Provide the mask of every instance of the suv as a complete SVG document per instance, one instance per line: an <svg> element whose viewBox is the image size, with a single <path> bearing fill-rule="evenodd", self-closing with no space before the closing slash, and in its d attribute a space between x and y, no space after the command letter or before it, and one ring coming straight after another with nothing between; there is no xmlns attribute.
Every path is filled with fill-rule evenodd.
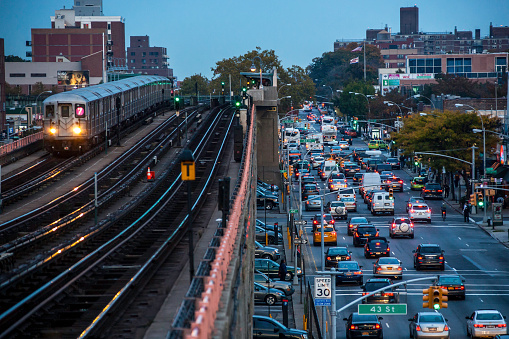
<svg viewBox="0 0 509 339"><path fill-rule="evenodd" d="M394 286L394 288L376 293L362 300L362 303L372 304L373 303L399 303L399 293L394 291L397 289ZM362 295L366 295L372 292L381 288L386 287L393 285L392 280L387 278L371 278L363 285L361 287L363 291Z"/></svg>
<svg viewBox="0 0 509 339"><path fill-rule="evenodd" d="M390 177L386 180L385 184L386 184L385 188L387 192L391 187L393 190L397 190L401 192L403 192L404 188L403 187L403 181L401 178L397 177Z"/></svg>
<svg viewBox="0 0 509 339"><path fill-rule="evenodd" d="M351 314L348 318L344 318L343 320L346 321L346 328L347 338L352 338L367 337L381 339L383 338L383 326L380 320L384 318L376 316L376 314L360 315L356 312Z"/></svg>
<svg viewBox="0 0 509 339"><path fill-rule="evenodd" d="M390 252L389 241L384 237L369 237L364 247L364 254L365 258L374 257L379 257L383 256L390 257Z"/></svg>
<svg viewBox="0 0 509 339"><path fill-rule="evenodd" d="M422 221L426 221L427 223L431 223L431 211L428 205L423 203L421 204L413 204L408 211L410 220L413 221L421 220Z"/></svg>
<svg viewBox="0 0 509 339"><path fill-rule="evenodd" d="M359 247L365 244L366 243L368 238L371 237L377 237L379 236L379 232L374 225L359 225L356 229L353 235L353 244L355 247Z"/></svg>
<svg viewBox="0 0 509 339"><path fill-rule="evenodd" d="M339 219L339 218L347 220L348 214L347 209L345 203L341 201L329 201L325 206L325 207L330 214L331 214L334 219Z"/></svg>
<svg viewBox="0 0 509 339"><path fill-rule="evenodd" d="M411 238L412 240L414 237L414 225L409 218L405 217L394 217L390 223L389 232L390 237L393 238L397 236L407 236Z"/></svg>
<svg viewBox="0 0 509 339"><path fill-rule="evenodd" d="M414 254L414 268L419 271L422 267L431 266L438 266L441 270L445 270L445 265L444 252L439 245L435 244L419 244L417 249L412 251Z"/></svg>
<svg viewBox="0 0 509 339"><path fill-rule="evenodd" d="M421 195L424 199L429 198L443 199L443 191L441 185L438 183L426 183L422 189L421 194Z"/></svg>

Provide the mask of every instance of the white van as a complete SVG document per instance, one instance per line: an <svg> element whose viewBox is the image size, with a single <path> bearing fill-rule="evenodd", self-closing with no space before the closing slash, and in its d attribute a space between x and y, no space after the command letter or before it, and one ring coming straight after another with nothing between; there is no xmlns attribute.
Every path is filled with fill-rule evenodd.
<svg viewBox="0 0 509 339"><path fill-rule="evenodd" d="M373 194L373 198L371 204L371 212L374 216L377 213L388 213L392 215L394 215L394 199L390 197L389 193L387 192L377 192Z"/></svg>
<svg viewBox="0 0 509 339"><path fill-rule="evenodd" d="M371 173L364 173L360 182L359 192L363 198L366 190L375 189L381 189L381 181L380 174L375 172Z"/></svg>
<svg viewBox="0 0 509 339"><path fill-rule="evenodd" d="M339 169L337 165L336 161L335 161L328 160L324 162L322 173L321 171L320 175L322 180L324 181L329 177L330 173L334 171L339 172Z"/></svg>

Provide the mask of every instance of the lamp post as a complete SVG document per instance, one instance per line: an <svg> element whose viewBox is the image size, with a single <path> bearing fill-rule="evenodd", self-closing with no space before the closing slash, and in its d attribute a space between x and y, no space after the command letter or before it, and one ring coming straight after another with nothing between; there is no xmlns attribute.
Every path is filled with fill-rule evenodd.
<svg viewBox="0 0 509 339"><path fill-rule="evenodd" d="M289 84L283 84L278 90L278 95L279 97L279 92L283 87L287 86L291 86L291 83L287 83Z"/></svg>
<svg viewBox="0 0 509 339"><path fill-rule="evenodd" d="M431 104L433 108L433 110L437 110L436 109L435 105L431 99L427 97L420 94L417 94L412 97L414 98L418 98L422 97L430 101Z"/></svg>
<svg viewBox="0 0 509 339"><path fill-rule="evenodd" d="M333 94L334 92L331 86L326 85L322 85L322 87L329 87L331 91L331 101L332 103Z"/></svg>
<svg viewBox="0 0 509 339"><path fill-rule="evenodd" d="M44 93L52 93L52 91L51 90L47 91L44 91L40 93L39 94L36 98L35 103L31 105L36 106L36 115L39 110L37 108L39 107L38 102L39 97ZM42 114L42 108L41 110L41 116Z"/></svg>
<svg viewBox="0 0 509 339"><path fill-rule="evenodd" d="M255 56L252 60L252 64L250 69L252 73L256 71L256 67L254 63L254 61L257 57L259 59L260 63L260 80L259 89L261 89L263 88L262 81L262 70L263 64L261 58L259 56Z"/></svg>
<svg viewBox="0 0 509 339"><path fill-rule="evenodd" d="M398 107L400 114L401 117L402 115L402 111L400 106L394 102L390 101L385 101L382 103L389 105L387 106L391 106L396 105ZM397 132L399 132L400 125L399 124L399 115L397 118L397 124L396 129L397 127Z"/></svg>
<svg viewBox="0 0 509 339"><path fill-rule="evenodd" d="M368 105L368 115L366 119L368 122L368 129L370 124L369 119L371 115L370 111L370 107L369 98L367 97L372 97L372 95L369 95L367 96L362 93L354 92L349 92L349 94L360 95L364 96L366 98Z"/></svg>

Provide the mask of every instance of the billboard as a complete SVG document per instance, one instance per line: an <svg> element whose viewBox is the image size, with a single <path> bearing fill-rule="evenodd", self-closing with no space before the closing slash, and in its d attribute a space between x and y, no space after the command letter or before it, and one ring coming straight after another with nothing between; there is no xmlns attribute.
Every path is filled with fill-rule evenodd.
<svg viewBox="0 0 509 339"><path fill-rule="evenodd" d="M57 71L57 77L58 85L72 85L70 86L79 85L88 85L89 83L89 71Z"/></svg>

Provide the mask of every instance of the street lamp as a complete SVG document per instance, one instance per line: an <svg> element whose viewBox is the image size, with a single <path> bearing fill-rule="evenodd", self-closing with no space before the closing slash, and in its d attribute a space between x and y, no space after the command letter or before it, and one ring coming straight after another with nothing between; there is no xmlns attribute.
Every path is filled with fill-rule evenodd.
<svg viewBox="0 0 509 339"><path fill-rule="evenodd" d="M367 97L372 97L374 96L370 95L367 96L362 93L354 92L349 92L349 94L360 95L364 96L366 99L368 103L368 115L366 120L368 121L368 127L369 125L369 119L371 115L370 111L370 107L369 98Z"/></svg>
<svg viewBox="0 0 509 339"><path fill-rule="evenodd" d="M396 105L398 108L400 112L400 116L403 116L402 111L400 106L394 102L390 101L384 101L384 104L388 104L386 105L391 106ZM400 118L398 115L397 120L397 124L396 129L397 127L397 132L399 133L400 124L399 122L399 118Z"/></svg>
<svg viewBox="0 0 509 339"><path fill-rule="evenodd" d="M256 71L256 67L254 63L254 61L257 57L259 59L260 65L260 82L259 89L261 89L263 88L262 81L262 72L263 64L261 58L259 56L255 56L252 60L252 64L250 69L252 73Z"/></svg>
<svg viewBox="0 0 509 339"><path fill-rule="evenodd" d="M284 87L287 86L291 86L291 83L287 83L289 84L284 84L278 89L278 93L279 95L279 91Z"/></svg>
<svg viewBox="0 0 509 339"><path fill-rule="evenodd" d="M414 98L418 98L422 97L429 100L433 108L433 110L437 110L436 109L435 105L431 99L427 97L420 94L417 94L412 97Z"/></svg>
<svg viewBox="0 0 509 339"><path fill-rule="evenodd" d="M333 90L331 86L326 85L322 85L322 87L329 87L331 91L331 102L332 100L334 91Z"/></svg>
<svg viewBox="0 0 509 339"><path fill-rule="evenodd" d="M38 96L37 96L34 104L31 105L36 106L36 108L38 108L39 104L38 106L38 100L40 96L44 93L54 93L50 90L46 91L41 92ZM38 110L36 109L36 116ZM42 114L42 108L41 110L41 116Z"/></svg>

